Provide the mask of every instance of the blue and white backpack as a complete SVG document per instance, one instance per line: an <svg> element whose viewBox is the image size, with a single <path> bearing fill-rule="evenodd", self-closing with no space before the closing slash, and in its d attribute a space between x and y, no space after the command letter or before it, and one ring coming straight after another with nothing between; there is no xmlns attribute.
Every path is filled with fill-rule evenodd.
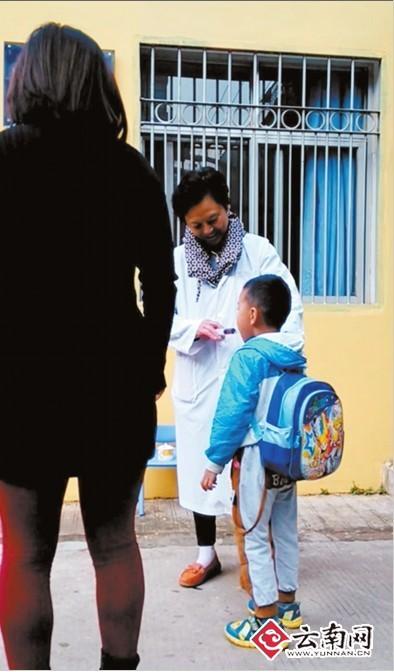
<svg viewBox="0 0 394 672"><path fill-rule="evenodd" d="M329 383L317 381L304 375L295 373L282 373L274 387L265 420L259 423L260 439L258 443L260 448L262 464L273 471L295 480L314 480L333 473L338 467L342 457L344 441L343 414L341 401Z"/></svg>

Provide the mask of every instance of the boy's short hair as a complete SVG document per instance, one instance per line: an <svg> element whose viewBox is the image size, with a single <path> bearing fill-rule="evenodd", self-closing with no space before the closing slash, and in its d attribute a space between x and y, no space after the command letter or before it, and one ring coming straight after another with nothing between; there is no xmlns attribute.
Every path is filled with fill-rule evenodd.
<svg viewBox="0 0 394 672"><path fill-rule="evenodd" d="M271 274L266 274L251 279L245 284L243 289L246 291L249 301L254 305L261 310L266 325L280 330L287 318L290 312L292 299L290 289L284 280L279 276Z"/></svg>

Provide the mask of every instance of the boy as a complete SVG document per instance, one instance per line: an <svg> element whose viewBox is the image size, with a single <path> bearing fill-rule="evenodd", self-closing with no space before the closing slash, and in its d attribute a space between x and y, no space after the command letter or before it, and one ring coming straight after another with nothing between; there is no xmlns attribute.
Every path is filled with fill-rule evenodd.
<svg viewBox="0 0 394 672"><path fill-rule="evenodd" d="M278 377L284 370L302 370L306 364L305 357L281 344L282 336L279 330L290 312L291 296L289 288L279 276L263 275L247 281L240 295L237 318L238 329L245 343L233 356L222 387L211 431L210 446L206 453L208 460L201 484L204 491L215 487L217 476L241 447L238 503L240 515L245 532L244 540L251 590L251 599L247 605L252 617L226 624L225 635L234 645L253 647L251 637L270 617L288 627L297 628L302 622L299 603L294 599L298 584L298 553L296 488L295 483L284 477L263 468L255 431L259 431L256 423L264 418L267 404ZM270 530L274 549L274 559L271 551Z"/></svg>

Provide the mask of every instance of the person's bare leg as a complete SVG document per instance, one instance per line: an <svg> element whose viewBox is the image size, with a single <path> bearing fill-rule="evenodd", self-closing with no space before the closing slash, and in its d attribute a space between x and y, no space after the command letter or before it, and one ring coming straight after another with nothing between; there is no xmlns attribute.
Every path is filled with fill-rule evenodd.
<svg viewBox="0 0 394 672"><path fill-rule="evenodd" d="M109 481L99 488L95 478L83 477L79 481L81 507L87 542L96 573L96 592L98 615L103 648L104 652L118 661L118 665L136 660L144 597L144 578L141 558L135 532L135 511L139 488L139 482L128 487L111 485ZM135 669L130 666L122 669Z"/></svg>
<svg viewBox="0 0 394 672"><path fill-rule="evenodd" d="M0 512L3 534L3 554L0 573L0 622L9 668L30 670L41 669L50 669L50 649L53 624L53 614L50 590L50 573L58 538L62 503L67 481L61 479L56 483L46 483L35 489L29 489L0 481Z"/></svg>

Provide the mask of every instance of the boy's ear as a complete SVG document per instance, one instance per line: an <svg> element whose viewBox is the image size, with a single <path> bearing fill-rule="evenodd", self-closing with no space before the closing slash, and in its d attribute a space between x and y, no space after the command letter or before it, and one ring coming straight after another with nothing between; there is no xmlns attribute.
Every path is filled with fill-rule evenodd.
<svg viewBox="0 0 394 672"><path fill-rule="evenodd" d="M251 306L249 310L249 314L250 324L251 326L255 326L256 323L258 318L258 312L255 306Z"/></svg>

